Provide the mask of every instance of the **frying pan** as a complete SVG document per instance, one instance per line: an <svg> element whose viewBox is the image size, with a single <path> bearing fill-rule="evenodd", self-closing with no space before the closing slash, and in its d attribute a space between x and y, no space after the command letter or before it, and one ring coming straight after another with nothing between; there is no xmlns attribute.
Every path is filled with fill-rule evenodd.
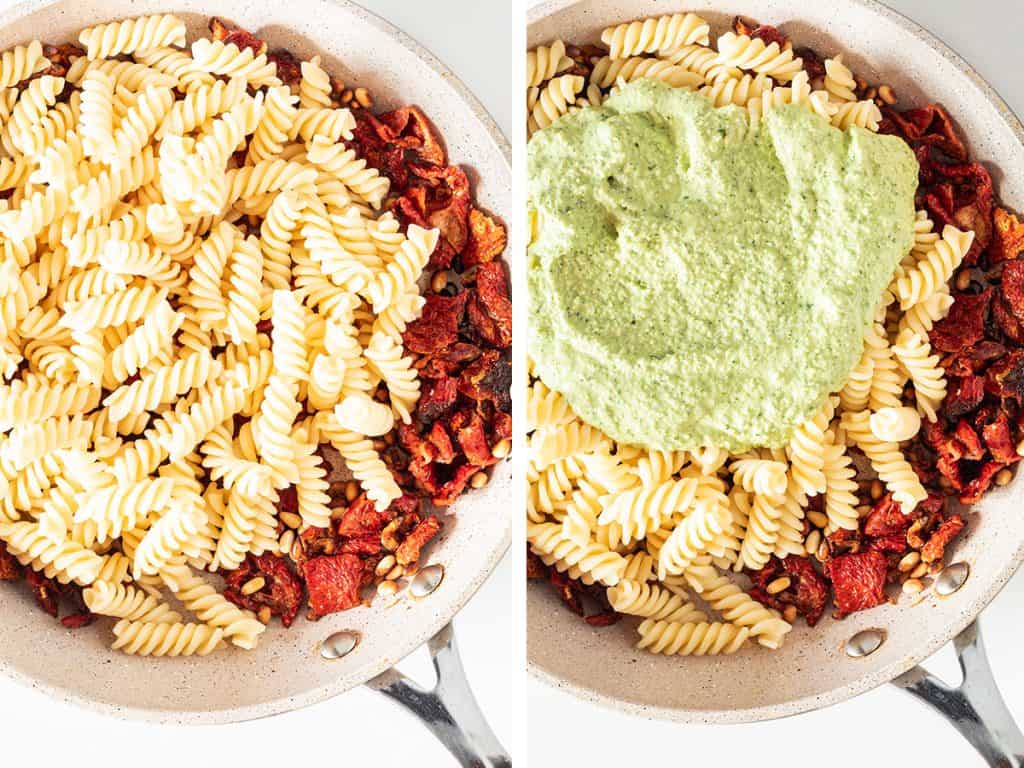
<svg viewBox="0 0 1024 768"><path fill-rule="evenodd" d="M266 716L313 704L365 683L400 701L431 725L464 765L497 766L509 764L503 750L479 713L462 673L449 622L480 586L510 545L512 485L510 462L497 465L490 484L457 501L424 562L444 567L444 578L433 592L419 599L408 598L393 607L358 608L313 622L300 618L288 631L273 623L254 652L227 651L203 658L159 659L132 658L109 650L109 626L70 633L32 605L26 589L0 588L0 671L61 699L120 717L176 724L224 723ZM347 81L366 86L383 109L411 103L422 107L441 131L453 161L467 166L481 206L499 214L512 210L510 148L484 109L443 64L400 31L354 4L321 0L290 0L286 3L233 0L31 0L0 14L0 45L4 48L38 37L51 43L75 39L80 29L98 22L156 12L175 12L188 22L190 37L204 33L209 15L217 15L266 37L271 48L284 47L305 58L320 52L327 68ZM399 660L427 642L440 677L436 690L426 692L390 670ZM359 642L345 655L331 660L323 658L321 642L340 631Z"/></svg>
<svg viewBox="0 0 1024 768"><path fill-rule="evenodd" d="M966 564L967 577L958 590L942 598L932 590L917 606L906 599L837 621L826 619L813 629L797 625L780 651L745 650L732 657L679 658L655 656L634 648L636 637L633 622L595 630L572 616L549 590L529 589L527 604L529 669L536 677L587 700L645 717L704 723L740 723L781 717L824 707L893 681L948 717L993 766L1020 766L1024 761L1024 738L1006 709L988 667L975 619L1024 560L1024 479L989 494L968 516L968 527L950 559ZM705 15L718 35L727 30L733 15L744 14L769 24L782 24L798 45L810 45L824 54L844 53L844 61L870 81L891 84L906 104L941 101L966 134L973 156L989 164L1001 198L1014 209L1024 207L1024 129L1003 101L960 57L917 25L872 0L838 0L824 4L795 0L690 0L684 3L649 0L547 0L529 12L528 46L556 40L597 42L601 29L610 24L687 9ZM952 689L916 665L953 639L966 677L961 687ZM864 655L881 638L881 645Z"/></svg>

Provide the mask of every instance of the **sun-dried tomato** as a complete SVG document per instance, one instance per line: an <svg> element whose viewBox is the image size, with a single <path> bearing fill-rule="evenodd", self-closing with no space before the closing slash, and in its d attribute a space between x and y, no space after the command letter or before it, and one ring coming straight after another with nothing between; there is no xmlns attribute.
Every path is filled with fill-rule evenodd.
<svg viewBox="0 0 1024 768"><path fill-rule="evenodd" d="M979 460L984 456L985 450L980 437L970 423L965 418L957 423L953 435L960 447L960 458L964 458L970 460Z"/></svg>
<svg viewBox="0 0 1024 768"><path fill-rule="evenodd" d="M803 67L807 74L810 80L814 81L819 78L824 78L826 74L824 62L820 55L814 50L808 47L794 48L794 55L803 60Z"/></svg>
<svg viewBox="0 0 1024 768"><path fill-rule="evenodd" d="M60 622L65 628L72 629L76 629L81 628L90 624L95 620L95 615L86 610L70 614L61 618Z"/></svg>
<svg viewBox="0 0 1024 768"><path fill-rule="evenodd" d="M458 341L458 330L464 314L468 293L462 292L452 297L434 293L427 294L420 318L407 325L403 338L407 351L421 355L433 355Z"/></svg>
<svg viewBox="0 0 1024 768"><path fill-rule="evenodd" d="M316 620L326 615L350 609L360 603L359 592L362 580L362 561L355 554L340 554L336 555L316 557L306 561L302 568L308 592L309 611L307 616L311 620Z"/></svg>
<svg viewBox="0 0 1024 768"><path fill-rule="evenodd" d="M15 557L9 553L4 543L0 541L0 580L16 580L22 578L22 568Z"/></svg>
<svg viewBox="0 0 1024 768"><path fill-rule="evenodd" d="M343 538L373 535L379 539L380 532L394 516L393 506L386 511L378 511L374 502L367 498L365 494L361 494L354 499L338 521L336 527L337 535Z"/></svg>
<svg viewBox="0 0 1024 768"><path fill-rule="evenodd" d="M767 45L774 43L778 44L780 48L785 46L788 42L788 37L781 32L775 27L771 25L760 25L750 32L750 36L754 39L760 39Z"/></svg>
<svg viewBox="0 0 1024 768"><path fill-rule="evenodd" d="M984 395L984 377L970 375L959 379L951 386L943 405L946 416L950 418L959 418L973 412L980 405Z"/></svg>
<svg viewBox="0 0 1024 768"><path fill-rule="evenodd" d="M470 306L471 318L489 344L500 349L508 349L512 344L512 306L509 296L508 283L502 262L490 262L479 266L477 273L476 297L479 301L479 308L490 320L487 332L473 320L474 302Z"/></svg>
<svg viewBox="0 0 1024 768"><path fill-rule="evenodd" d="M828 600L828 584L815 569L807 557L789 556L782 560L782 566L793 582L787 591L792 592L795 588L795 593L792 604L796 606L798 614L804 616L809 626L814 626L822 615Z"/></svg>
<svg viewBox="0 0 1024 768"><path fill-rule="evenodd" d="M1024 343L1024 325L1017 319L1010 306L1003 296L997 294L994 298L991 305L992 311L992 316L1000 330L1013 342Z"/></svg>
<svg viewBox="0 0 1024 768"><path fill-rule="evenodd" d="M892 498L892 494L886 494L874 504L863 525L864 534L871 537L883 537L895 534L903 535L911 522L911 518L903 513L901 504Z"/></svg>
<svg viewBox="0 0 1024 768"><path fill-rule="evenodd" d="M279 616L284 627L289 627L298 613L302 600L303 587L301 581L282 557L269 553L258 556L249 555L239 568L224 574L226 585L223 593L225 598L239 606L256 612L263 606L269 607L272 615ZM264 588L254 593L245 596L241 591L242 586L256 576L262 576L265 581Z"/></svg>
<svg viewBox="0 0 1024 768"><path fill-rule="evenodd" d="M824 566L827 576L832 580L834 601L839 615L843 616L878 605L885 601L885 579L888 566L886 556L879 552L868 550L852 554L846 554L831 558Z"/></svg>
<svg viewBox="0 0 1024 768"><path fill-rule="evenodd" d="M407 106L379 115L379 122L388 129L388 133L378 128L378 132L385 143L398 144L409 149L418 162L437 166L446 165L446 155L443 143L433 124L420 108L413 106Z"/></svg>
<svg viewBox="0 0 1024 768"><path fill-rule="evenodd" d="M469 228L469 235L466 245L461 254L462 263L464 268L491 262L499 258L507 244L507 232L503 225L474 206L469 212L468 218Z"/></svg>
<svg viewBox="0 0 1024 768"><path fill-rule="evenodd" d="M209 29L213 38L226 44L235 44L240 50L251 49L255 56L266 52L267 48L266 42L256 37L245 29L239 28L230 28L217 17L212 17L209 23Z"/></svg>
<svg viewBox="0 0 1024 768"><path fill-rule="evenodd" d="M419 522L401 543L395 551L396 562L401 565L407 565L418 561L421 549L437 535L441 527L440 521L435 516L429 516Z"/></svg>
<svg viewBox="0 0 1024 768"><path fill-rule="evenodd" d="M381 552L382 548L379 535L371 534L367 534L343 539L338 543L336 551L339 553L344 553L360 555L376 555Z"/></svg>
<svg viewBox="0 0 1024 768"><path fill-rule="evenodd" d="M56 581L47 578L42 574L27 567L24 572L25 579L30 586L34 598L38 606L45 612L54 617L58 617L59 603L59 587Z"/></svg>
<svg viewBox="0 0 1024 768"><path fill-rule="evenodd" d="M934 348L942 352L959 352L981 340L985 334L985 323L993 293L991 288L979 294L958 294L946 318L936 323L929 335L930 340Z"/></svg>
<svg viewBox="0 0 1024 768"><path fill-rule="evenodd" d="M907 549L907 545L905 535L899 534L889 534L889 535L873 538L868 541L866 548L868 550L886 553L902 554Z"/></svg>
<svg viewBox="0 0 1024 768"><path fill-rule="evenodd" d="M455 502L460 495L465 491L469 478L480 469L472 464L464 464L455 468L450 478L439 486L432 496L432 502L437 506L448 506Z"/></svg>
<svg viewBox="0 0 1024 768"><path fill-rule="evenodd" d="M529 549L527 545L526 558L526 575L529 580L548 579L548 567L544 565L540 558Z"/></svg>
<svg viewBox="0 0 1024 768"><path fill-rule="evenodd" d="M431 428L427 434L427 440L434 449L434 461L445 464L449 464L456 458L457 454L456 449L448 430L442 421L435 421Z"/></svg>
<svg viewBox="0 0 1024 768"><path fill-rule="evenodd" d="M491 453L483 420L475 410L466 409L456 413L451 419L450 426L463 453L466 457L468 462L478 467L488 466L496 461Z"/></svg>
<svg viewBox="0 0 1024 768"><path fill-rule="evenodd" d="M1017 216L998 206L993 210L993 237L989 247L988 256L990 263L995 264L1007 260L1019 258L1024 252L1024 223L1020 222Z"/></svg>
<svg viewBox="0 0 1024 768"><path fill-rule="evenodd" d="M511 378L511 362L504 358L495 350L487 350L476 360L465 368L460 377L458 387L461 393L473 400L480 401L486 400L493 403L495 407L504 412L510 412L511 408L510 392Z"/></svg>
<svg viewBox="0 0 1024 768"><path fill-rule="evenodd" d="M962 161L967 158L966 149L951 120L943 108L937 104L930 104L923 107L902 111L889 108L883 109L884 120L879 128L880 132L898 134L913 146L918 144L935 147L954 159Z"/></svg>
<svg viewBox="0 0 1024 768"><path fill-rule="evenodd" d="M426 381L416 409L416 414L419 420L425 424L430 424L435 421L447 417L454 411L458 396L457 379L447 376L443 376Z"/></svg>
<svg viewBox="0 0 1024 768"><path fill-rule="evenodd" d="M67 43L55 46L47 44L43 46L44 56L50 61L50 66L38 74L42 76L65 77L73 59L85 56L85 50L79 46L72 43Z"/></svg>
<svg viewBox="0 0 1024 768"><path fill-rule="evenodd" d="M1020 459L1012 438L1009 421L1005 412L1000 411L993 422L983 425L982 434L986 447L995 460L1004 464L1014 463Z"/></svg>
<svg viewBox="0 0 1024 768"><path fill-rule="evenodd" d="M973 504L978 502L989 488L994 477L1004 465L995 461L989 461L982 464L976 477L965 484L961 485L959 497L960 502L964 504Z"/></svg>
<svg viewBox="0 0 1024 768"><path fill-rule="evenodd" d="M921 550L921 560L926 563L938 562L942 560L946 548L965 526L964 520L958 515L952 515L939 524L938 528L934 531L928 541Z"/></svg>
<svg viewBox="0 0 1024 768"><path fill-rule="evenodd" d="M1006 356L992 364L986 372L986 389L1002 399L1014 399L1019 403L1024 402L1024 350L1016 349L1009 352Z"/></svg>
<svg viewBox="0 0 1024 768"><path fill-rule="evenodd" d="M297 87L300 83L302 78L301 71L301 63L292 53L284 49L278 49L267 53L268 61L276 65L276 72L277 76L285 85Z"/></svg>

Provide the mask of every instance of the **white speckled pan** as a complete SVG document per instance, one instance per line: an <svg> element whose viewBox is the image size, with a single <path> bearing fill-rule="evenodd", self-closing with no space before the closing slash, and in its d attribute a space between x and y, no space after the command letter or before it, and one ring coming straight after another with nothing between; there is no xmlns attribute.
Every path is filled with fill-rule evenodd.
<svg viewBox="0 0 1024 768"><path fill-rule="evenodd" d="M962 590L947 598L928 597L920 606L886 606L837 622L827 618L812 631L801 623L778 652L750 649L728 658L664 658L634 649L634 622L596 630L577 620L546 590L528 589L528 655L534 675L586 699L644 716L684 721L731 723L780 717L830 705L897 678L965 629L1008 580L1024 558L1024 478L993 493L977 506L953 558L970 563L973 572ZM913 23L871 0L845 0L826 3L774 0L748 0L669 2L658 0L551 0L531 10L527 39L530 47L558 38L575 42L598 41L600 30L610 24L687 9L703 14L712 24L714 37L728 30L733 15L743 14L780 27L799 45L810 45L826 56L842 52L846 63L873 82L889 82L907 105L939 100L965 131L973 156L990 165L1001 198L1012 208L1024 208L1024 132L1019 121L991 88L954 52ZM844 642L861 628L884 628L888 641L867 658L851 659L844 652Z"/></svg>
<svg viewBox="0 0 1024 768"><path fill-rule="evenodd" d="M359 608L312 623L300 616L288 631L275 622L254 652L231 650L200 659L145 659L128 657L107 648L112 636L106 622L75 632L67 631L32 605L26 591L6 585L0 590L0 671L61 699L118 716L181 724L220 723L262 717L312 704L354 687L385 671L441 630L480 586L510 544L512 498L511 463L501 463L487 488L470 493L454 506L439 541L432 546L428 561L445 565L446 577L432 596L419 600L407 599L395 607ZM382 108L416 103L426 111L444 136L452 161L468 166L481 205L499 215L512 209L508 144L479 103L439 61L403 33L352 3L308 0L274 3L255 0L62 0L58 2L34 0L0 13L0 49L37 38L54 43L75 39L81 28L103 21L158 12L178 12L189 24L191 37L205 34L208 17L215 14L264 36L273 48L284 46L303 58L322 53L326 69L370 89ZM338 630L354 630L363 637L354 651L339 660L325 661L319 654L319 641Z"/></svg>

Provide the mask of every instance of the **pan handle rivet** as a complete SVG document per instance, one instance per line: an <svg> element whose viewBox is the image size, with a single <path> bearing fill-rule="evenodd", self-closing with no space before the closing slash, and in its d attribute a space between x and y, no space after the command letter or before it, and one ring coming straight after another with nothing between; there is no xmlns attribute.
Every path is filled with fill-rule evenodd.
<svg viewBox="0 0 1024 768"><path fill-rule="evenodd" d="M325 659L330 660L334 660L342 658L356 648L360 640L360 635L352 631L343 630L332 634L323 640L320 644L320 655Z"/></svg>
<svg viewBox="0 0 1024 768"><path fill-rule="evenodd" d="M949 565L942 570L936 578L934 587L934 591L941 596L948 596L959 590L964 584L968 578L970 573L970 568L967 562L958 562Z"/></svg>
<svg viewBox="0 0 1024 768"><path fill-rule="evenodd" d="M853 658L858 658L865 657L876 651L884 642L886 638L886 634L884 630L874 628L870 628L858 632L851 637L847 642L845 646L845 651L847 655Z"/></svg>
<svg viewBox="0 0 1024 768"><path fill-rule="evenodd" d="M438 564L433 564L420 569L409 585L409 592L415 598L423 598L435 591L441 583L444 577L444 569L442 565Z"/></svg>

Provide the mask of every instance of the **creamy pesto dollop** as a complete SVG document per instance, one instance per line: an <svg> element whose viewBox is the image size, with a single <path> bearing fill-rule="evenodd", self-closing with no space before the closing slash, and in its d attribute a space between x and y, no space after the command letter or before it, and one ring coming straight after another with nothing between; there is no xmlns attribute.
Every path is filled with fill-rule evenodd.
<svg viewBox="0 0 1024 768"><path fill-rule="evenodd" d="M839 130L801 106L774 109L755 127L740 108L717 109L699 95L643 80L625 86L602 106L566 116L531 139L528 149L528 204L536 211L538 232L528 252L529 350L541 379L564 394L579 416L619 441L663 450L713 445L733 450L780 445L842 385L862 352L862 337L899 260L911 247L918 164L902 140L858 129Z"/></svg>

